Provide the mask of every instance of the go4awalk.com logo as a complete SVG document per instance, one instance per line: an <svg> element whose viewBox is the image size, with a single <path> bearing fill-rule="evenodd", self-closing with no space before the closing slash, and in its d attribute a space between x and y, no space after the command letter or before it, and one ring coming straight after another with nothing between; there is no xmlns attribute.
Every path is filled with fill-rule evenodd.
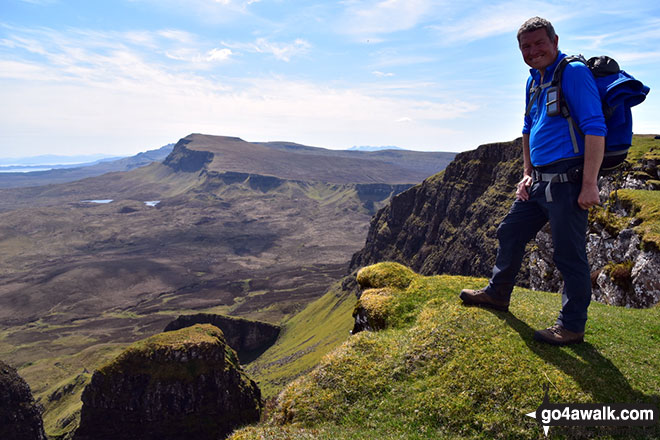
<svg viewBox="0 0 660 440"><path fill-rule="evenodd" d="M548 388L546 387L543 403L534 411L525 415L536 419L543 428L546 437L551 426L570 426L593 427L606 426L629 427L650 427L658 423L658 407L652 404L591 404L549 403Z"/></svg>

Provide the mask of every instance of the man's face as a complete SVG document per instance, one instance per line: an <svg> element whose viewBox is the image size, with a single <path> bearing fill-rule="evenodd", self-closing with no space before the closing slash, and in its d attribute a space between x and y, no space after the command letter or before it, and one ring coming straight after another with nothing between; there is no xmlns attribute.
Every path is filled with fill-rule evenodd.
<svg viewBox="0 0 660 440"><path fill-rule="evenodd" d="M558 54L558 38L556 35L554 41L550 40L545 29L539 29L534 31L521 34L520 37L519 46L526 64L542 72L555 61Z"/></svg>

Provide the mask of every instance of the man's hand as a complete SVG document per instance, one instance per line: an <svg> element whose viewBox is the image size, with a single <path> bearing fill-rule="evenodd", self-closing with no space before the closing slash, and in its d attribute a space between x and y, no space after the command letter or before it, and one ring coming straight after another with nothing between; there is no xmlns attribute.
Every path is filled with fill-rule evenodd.
<svg viewBox="0 0 660 440"><path fill-rule="evenodd" d="M599 190L597 185L599 169L603 159L605 144L605 138L601 136L589 135L585 135L585 150L583 174L581 191L578 198L578 204L583 210L587 210L593 206L600 204Z"/></svg>
<svg viewBox="0 0 660 440"><path fill-rule="evenodd" d="M532 177L526 174L521 181L517 184L516 197L517 200L525 201L529 200L529 194L528 189L532 184Z"/></svg>
<svg viewBox="0 0 660 440"><path fill-rule="evenodd" d="M599 191L597 184L587 184L583 183L578 199L578 205L584 210L589 210L592 206L600 204L600 200Z"/></svg>

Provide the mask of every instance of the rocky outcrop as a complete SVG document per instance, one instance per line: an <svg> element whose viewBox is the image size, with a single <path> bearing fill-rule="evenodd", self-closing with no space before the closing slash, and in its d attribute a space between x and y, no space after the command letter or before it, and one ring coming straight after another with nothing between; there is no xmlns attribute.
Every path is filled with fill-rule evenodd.
<svg viewBox="0 0 660 440"><path fill-rule="evenodd" d="M444 172L434 175L423 182L392 198L390 204L378 212L372 220L365 247L353 256L351 266L352 270L375 263L388 260L402 263L423 274L449 273L482 276L490 276L497 246L496 227L508 210L513 198L516 182L520 179L522 172L521 139L512 142L483 145L476 150L458 154ZM522 284L526 278L524 272L519 279Z"/></svg>
<svg viewBox="0 0 660 440"><path fill-rule="evenodd" d="M280 327L269 323L213 314L196 314L194 315L181 315L175 320L168 324L164 330L166 332L173 331L199 324L210 324L222 330L225 338L230 347L234 349L237 353L241 363L245 364L250 362L258 357L277 340L280 331Z"/></svg>
<svg viewBox="0 0 660 440"><path fill-rule="evenodd" d="M634 217L634 209L621 203L617 196L617 191L627 189L655 191L659 189L660 171L658 167L660 160L656 159L654 154L644 154L639 160L617 172L601 177L599 181L600 197L606 207L592 209L587 240L587 250L592 273L592 298L597 301L611 305L640 308L650 307L660 302L660 252L655 245L643 243L642 237L635 231L641 220ZM536 236L536 245L530 256L530 284L533 289L552 291L561 291L564 285L561 276L552 263L553 249L550 230L547 226Z"/></svg>
<svg viewBox="0 0 660 440"><path fill-rule="evenodd" d="M213 153L206 151L199 151L186 148L186 145L192 142L192 139L188 137L180 140L174 147L171 153L166 158L163 163L165 165L178 172L194 172L199 171L212 161L214 156Z"/></svg>
<svg viewBox="0 0 660 440"><path fill-rule="evenodd" d="M75 435L75 440L168 439L220 439L229 434L235 427L257 421L260 417L261 401L259 388L240 368L236 354L227 344L221 331L215 327L207 324L159 334L134 344L113 361L96 371L82 395L83 404L80 425Z"/></svg>
<svg viewBox="0 0 660 440"><path fill-rule="evenodd" d="M632 168L621 175L617 173L603 177L599 181L601 199L607 208L596 208L601 215L592 214L587 239L587 251L592 273L592 299L606 304L638 308L650 307L660 302L660 253L655 246L644 246L642 239L635 229L641 222L632 215L632 210L615 200L612 194L615 189L633 189L656 190L654 181L658 176L658 161L642 159ZM561 276L552 263L553 246L549 227L545 227L536 237L536 244L530 256L530 286L536 290L560 291L564 288Z"/></svg>
<svg viewBox="0 0 660 440"><path fill-rule="evenodd" d="M393 198L389 205L379 211L372 220L365 247L352 257L351 271L382 261L399 262L422 274L444 273L490 277L497 249L496 229L512 203L516 183L522 174L521 141L517 140L509 143L484 145L475 150L459 154L446 170ZM655 246L645 246L635 229L637 221L620 205L613 214L619 224L616 229L596 218L591 218L588 239L588 255L592 266L593 298L603 303L632 307L649 307L660 302L660 283L657 276L660 271L660 254ZM531 251L517 279L518 285L546 291L561 291L563 286L561 278L552 261L553 250L550 229L546 226L529 246ZM615 188L653 190L660 185L657 157L647 154L622 175L616 173L600 180L601 199L606 200ZM619 225L625 216L626 225Z"/></svg>
<svg viewBox="0 0 660 440"><path fill-rule="evenodd" d="M30 388L24 379L20 377L14 368L0 361L0 439L7 440L46 440L41 413L41 408L36 404L31 392Z"/></svg>

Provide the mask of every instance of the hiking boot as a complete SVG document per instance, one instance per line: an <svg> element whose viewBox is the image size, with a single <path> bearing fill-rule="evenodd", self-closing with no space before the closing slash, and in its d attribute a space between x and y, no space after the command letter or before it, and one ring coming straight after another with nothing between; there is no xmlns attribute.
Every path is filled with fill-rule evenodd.
<svg viewBox="0 0 660 440"><path fill-rule="evenodd" d="M535 331L534 336L535 340L554 345L564 345L575 344L583 342L584 332L576 333L569 330L558 324L555 324L547 329Z"/></svg>
<svg viewBox="0 0 660 440"><path fill-rule="evenodd" d="M460 294L460 297L464 304L471 305L481 306L501 311L508 312L509 305L509 301L498 300L487 294L485 289L476 290L468 289L463 289Z"/></svg>

